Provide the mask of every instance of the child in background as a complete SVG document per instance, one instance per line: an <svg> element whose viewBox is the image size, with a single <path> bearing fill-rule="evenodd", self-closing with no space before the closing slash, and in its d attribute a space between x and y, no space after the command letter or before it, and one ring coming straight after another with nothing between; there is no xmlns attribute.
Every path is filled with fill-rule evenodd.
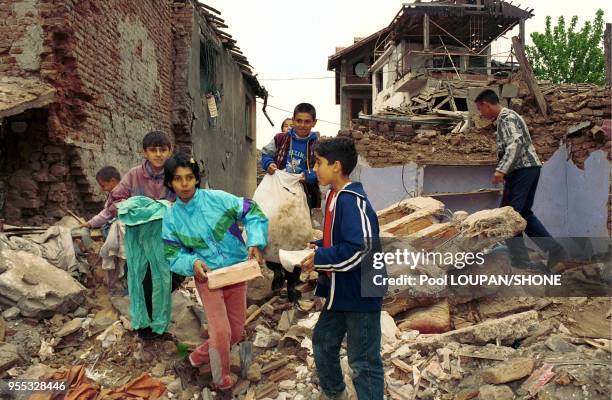
<svg viewBox="0 0 612 400"><path fill-rule="evenodd" d="M98 214L82 225L88 228L100 228L105 240L104 244L100 250L100 256L102 259L102 268L106 274L106 281L109 291L112 295L116 295L124 293L124 289L119 280L124 274L125 256L123 242L123 235L124 229L112 214L109 209L112 200L110 194L113 189L120 183L121 176L118 170L112 166L103 166L96 174L95 178L101 189L107 196L104 207Z"/></svg>
<svg viewBox="0 0 612 400"><path fill-rule="evenodd" d="M267 244L268 220L256 203L246 198L240 198L222 191L199 189L200 171L196 162L185 154L180 153L167 160L165 168L165 183L177 196L176 203L165 213L162 234L165 245L165 252L171 270L182 275L195 277L196 287L207 316L209 339L190 354L189 361L194 367L210 363L214 388L225 391L235 385L237 378L230 373L230 347L243 339L246 316L246 282L215 289L208 289L206 273L254 258L262 264L262 250ZM238 224L243 222L247 235L247 244L244 243Z"/></svg>
<svg viewBox="0 0 612 400"><path fill-rule="evenodd" d="M322 390L327 399L347 399L339 355L343 340L346 334L348 360L353 373L352 379L358 399L384 400L384 372L380 352L381 330L380 322L383 291L375 290L370 298L361 287L371 281L366 278L373 273L373 253L380 251L378 219L360 182L350 182L349 177L357 162L357 153L353 140L346 138L336 138L323 141L317 146L315 170L321 184L333 187L325 202L323 239L309 245L316 251L302 262L303 271L319 270L319 278L315 295L327 298L326 302L313 331L313 352Z"/></svg>
<svg viewBox="0 0 612 400"><path fill-rule="evenodd" d="M279 169L296 174L303 174L302 182L310 209L320 207L321 195L316 175L314 171L315 156L314 149L319 139L318 133L312 130L316 124L316 108L308 103L300 103L295 107L290 129L286 132L284 128L288 126L288 118L282 124L283 131L275 136L262 150L262 167L268 174L272 175ZM272 290L280 290L284 285L285 279L287 283L287 293L290 301L295 302L301 297L301 293L294 288L299 282L300 268L295 268L293 272L288 272L278 263L268 261L266 265L275 273L272 284Z"/></svg>
<svg viewBox="0 0 612 400"><path fill-rule="evenodd" d="M281 127L281 132L286 134L293 126L293 119L291 118L287 118L282 122Z"/></svg>

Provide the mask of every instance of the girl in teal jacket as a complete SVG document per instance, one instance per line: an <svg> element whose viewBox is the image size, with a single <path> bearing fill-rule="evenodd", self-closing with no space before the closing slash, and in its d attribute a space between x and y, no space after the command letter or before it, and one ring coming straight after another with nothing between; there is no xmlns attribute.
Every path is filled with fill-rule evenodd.
<svg viewBox="0 0 612 400"><path fill-rule="evenodd" d="M230 373L230 347L243 339L246 316L246 282L212 290L208 288L206 275L208 271L222 268L254 258L261 264L263 260L262 251L267 244L268 220L256 203L249 199L237 197L224 191L199 189L200 173L197 163L187 155L178 153L165 163L165 183L177 195L175 204L164 214L162 233L166 257L173 272L187 276L194 276L198 293L203 303L207 318L209 339L189 355L189 361L194 366L210 363L214 387L226 391L236 383L236 377ZM237 223L244 224L247 238L245 242Z"/></svg>

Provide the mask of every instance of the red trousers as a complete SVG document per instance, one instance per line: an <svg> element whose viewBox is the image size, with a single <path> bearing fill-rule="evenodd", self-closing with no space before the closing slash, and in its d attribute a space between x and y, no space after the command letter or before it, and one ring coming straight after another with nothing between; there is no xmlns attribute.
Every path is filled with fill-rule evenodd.
<svg viewBox="0 0 612 400"><path fill-rule="evenodd" d="M195 366L210 363L213 380L213 384L222 385L230 376L230 350L231 346L241 341L244 336L244 328L246 317L246 282L213 290L209 289L207 283L196 282L196 287L204 308L208 325L208 331L209 339L193 351L189 357L191 364Z"/></svg>

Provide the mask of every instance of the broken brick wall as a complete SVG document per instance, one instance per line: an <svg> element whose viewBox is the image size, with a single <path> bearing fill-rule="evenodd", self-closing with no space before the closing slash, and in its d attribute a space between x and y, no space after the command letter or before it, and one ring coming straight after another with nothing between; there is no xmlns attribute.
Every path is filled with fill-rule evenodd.
<svg viewBox="0 0 612 400"><path fill-rule="evenodd" d="M73 170L77 169L73 163L77 160L74 147L52 142L48 137L47 110L28 110L20 115L8 118L4 122L4 126L0 133L0 204L3 211L0 216L9 224L23 223L34 226L51 223L66 214L66 210L82 208L83 204L78 194L80 181L72 175Z"/></svg>
<svg viewBox="0 0 612 400"><path fill-rule="evenodd" d="M51 0L0 0L0 71L8 75L39 77L56 88L57 95L47 114L47 138L54 145L65 146L66 154L70 153L69 181L74 184L55 187L54 196L65 200L67 206L89 215L98 210L103 199L94 179L95 172L104 165L114 165L123 173L143 160L140 154L142 137L151 129L161 129L171 134L173 53L172 12L171 3L164 0L146 0L138 3L115 0L101 2L90 0L67 0L60 7ZM25 169L16 172L25 176L36 173L28 163L17 163ZM40 170L47 171L53 166L43 158ZM19 214L25 220L32 212L24 211ZM44 210L47 200L40 198ZM37 134L28 131L23 135L33 135Z"/></svg>
<svg viewBox="0 0 612 400"><path fill-rule="evenodd" d="M192 151L195 159L202 162L204 171L202 179L203 185L211 188L224 190L242 196L251 197L256 187L256 173L257 163L255 123L255 98L252 87L248 84L238 63L216 31L191 0L182 0L173 2L175 26L175 85L172 126L178 146ZM217 116L213 118L206 103L211 95L217 110Z"/></svg>

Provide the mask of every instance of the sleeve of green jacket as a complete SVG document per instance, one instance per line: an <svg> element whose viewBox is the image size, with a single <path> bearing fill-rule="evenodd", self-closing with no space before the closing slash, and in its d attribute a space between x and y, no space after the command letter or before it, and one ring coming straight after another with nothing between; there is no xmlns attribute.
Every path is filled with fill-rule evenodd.
<svg viewBox="0 0 612 400"><path fill-rule="evenodd" d="M164 244L164 250L165 256L170 266L170 270L180 275L187 276L193 276L194 274L193 267L197 257L181 244L179 239L179 235L174 228L172 219L167 213L163 220L162 231L162 237Z"/></svg>
<svg viewBox="0 0 612 400"><path fill-rule="evenodd" d="M247 235L247 247L257 247L263 250L267 246L268 238L268 219L256 202L247 198L242 198L230 195L232 199L231 200L237 212L237 219L244 225Z"/></svg>

